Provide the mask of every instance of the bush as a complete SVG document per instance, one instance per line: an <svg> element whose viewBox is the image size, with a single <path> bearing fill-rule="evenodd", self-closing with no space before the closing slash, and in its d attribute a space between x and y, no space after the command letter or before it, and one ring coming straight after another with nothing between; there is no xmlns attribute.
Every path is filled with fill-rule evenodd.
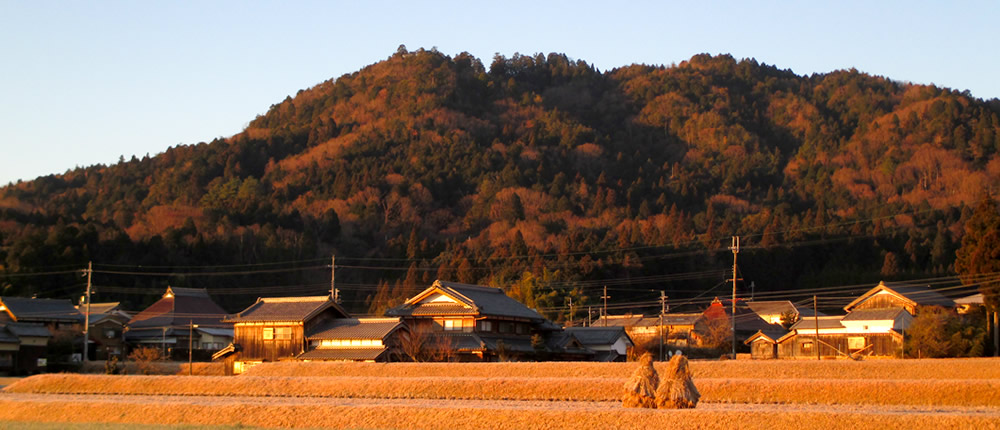
<svg viewBox="0 0 1000 430"><path fill-rule="evenodd" d="M161 360L162 356L160 349L148 347L141 347L134 350L129 354L129 358L134 361L140 372L145 375L150 375L158 372L159 368L157 361Z"/></svg>

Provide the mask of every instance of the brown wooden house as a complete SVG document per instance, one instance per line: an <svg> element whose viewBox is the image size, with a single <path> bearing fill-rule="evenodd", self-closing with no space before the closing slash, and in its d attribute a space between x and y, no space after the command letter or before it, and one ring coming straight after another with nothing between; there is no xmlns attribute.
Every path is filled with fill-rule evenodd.
<svg viewBox="0 0 1000 430"><path fill-rule="evenodd" d="M779 358L817 359L817 355L822 358L870 357L897 357L902 351L905 330L909 327L921 306L934 306L953 307L955 302L928 287L902 284L890 285L881 282L844 307L846 315L836 316L804 317L791 327L791 331L777 340Z"/></svg>
<svg viewBox="0 0 1000 430"><path fill-rule="evenodd" d="M262 298L246 309L225 319L226 324L233 324L234 334L233 343L213 355L214 360L225 360L228 374L239 374L259 363L295 359L308 350L308 335L336 320L349 318L348 313L328 296L296 297Z"/></svg>
<svg viewBox="0 0 1000 430"><path fill-rule="evenodd" d="M432 339L427 344L439 350L448 350L439 359L463 361L530 360L559 360L587 356L587 351L578 340L565 338L560 327L547 320L535 311L508 296L498 288L436 280L429 288L409 299L403 305L386 311L387 316L401 317L415 339L426 335Z"/></svg>

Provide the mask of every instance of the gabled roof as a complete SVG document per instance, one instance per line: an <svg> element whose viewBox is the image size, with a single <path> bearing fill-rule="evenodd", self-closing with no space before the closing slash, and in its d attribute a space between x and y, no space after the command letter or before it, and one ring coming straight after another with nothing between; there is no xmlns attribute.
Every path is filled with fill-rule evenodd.
<svg viewBox="0 0 1000 430"><path fill-rule="evenodd" d="M228 315L221 307L212 300L205 289L180 288L168 287L163 297L158 301L133 317L129 324L129 331L136 330L178 326L187 326L191 323L206 326L224 327L222 320Z"/></svg>
<svg viewBox="0 0 1000 430"><path fill-rule="evenodd" d="M763 339L771 343L776 343L777 341L788 333L788 331L783 329L777 328L772 329L763 329L758 331L749 337L743 342L748 345L758 339Z"/></svg>
<svg viewBox="0 0 1000 430"><path fill-rule="evenodd" d="M584 346L599 345L612 345L619 339L623 337L628 345L632 345L632 341L628 336L623 327L567 327L566 332L573 334Z"/></svg>
<svg viewBox="0 0 1000 430"><path fill-rule="evenodd" d="M228 316L224 321L229 323L246 322L277 321L290 322L306 322L329 308L333 308L343 317L349 316L347 312L337 304L328 296L296 297L259 298L257 302L246 309L234 315Z"/></svg>
<svg viewBox="0 0 1000 430"><path fill-rule="evenodd" d="M644 319L644 316L640 314L636 315L629 314L627 315L611 315L601 316L590 325L593 327L633 327L641 324Z"/></svg>
<svg viewBox="0 0 1000 430"><path fill-rule="evenodd" d="M545 320L540 314L508 296L500 288L473 285L437 280L429 288L409 299L402 305L387 311L386 316L470 315L517 318L540 322ZM436 293L451 299L446 301L424 302L425 299L431 298Z"/></svg>
<svg viewBox="0 0 1000 430"><path fill-rule="evenodd" d="M847 314L841 321L879 321L894 320L902 313L907 312L903 307L895 307L893 308L884 308L862 309L855 310Z"/></svg>
<svg viewBox="0 0 1000 430"><path fill-rule="evenodd" d="M857 305L863 302L869 298L883 291L896 296L915 305L919 305L923 306L932 305L948 307L953 307L955 302L926 286L908 285L902 284L887 285L882 282L856 299L843 308L849 311Z"/></svg>
<svg viewBox="0 0 1000 430"><path fill-rule="evenodd" d="M120 302L109 302L107 303L90 303L90 309L89 324L92 326L100 323L107 319L111 319L119 324L123 324L129 321L132 317L128 313L120 309ZM84 305L75 306L81 314L86 318L87 306Z"/></svg>
<svg viewBox="0 0 1000 430"><path fill-rule="evenodd" d="M845 327L840 323L844 316L818 316L818 324L820 329L843 328ZM797 322L790 327L790 331L801 330L815 330L817 322L817 317L807 316L808 317L803 317Z"/></svg>
<svg viewBox="0 0 1000 430"><path fill-rule="evenodd" d="M336 319L326 322L312 330L307 336L307 340L338 339L383 340L390 334L403 327L399 317L394 318L350 318Z"/></svg>
<svg viewBox="0 0 1000 430"><path fill-rule="evenodd" d="M605 327L605 319L607 322L606 327L624 327L628 328L637 327L657 327L660 323L660 317L658 316L630 315L608 315L606 318L602 316L592 323L590 327ZM663 315L663 323L665 326L694 325L703 317L703 313L668 313Z"/></svg>
<svg viewBox="0 0 1000 430"><path fill-rule="evenodd" d="M593 355L594 352L585 346L572 332L566 331L552 332L546 341L546 347L549 351L558 353Z"/></svg>
<svg viewBox="0 0 1000 430"><path fill-rule="evenodd" d="M78 312L69 299L45 299L18 297L5 296L0 298L0 304L11 316L14 321L21 322L56 322L83 323L83 315Z"/></svg>

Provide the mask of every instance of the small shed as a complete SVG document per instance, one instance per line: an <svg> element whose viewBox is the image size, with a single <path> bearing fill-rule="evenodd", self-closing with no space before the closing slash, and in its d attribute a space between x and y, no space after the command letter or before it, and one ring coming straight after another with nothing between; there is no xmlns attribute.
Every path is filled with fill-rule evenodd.
<svg viewBox="0 0 1000 430"><path fill-rule="evenodd" d="M748 338L744 343L751 346L751 359L774 359L778 358L778 340L788 333L787 331L779 328L773 329L765 329L759 330Z"/></svg>

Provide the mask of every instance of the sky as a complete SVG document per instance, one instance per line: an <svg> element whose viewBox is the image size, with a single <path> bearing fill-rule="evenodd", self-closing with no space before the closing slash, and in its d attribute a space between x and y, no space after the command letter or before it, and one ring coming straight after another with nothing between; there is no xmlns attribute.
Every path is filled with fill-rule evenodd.
<svg viewBox="0 0 1000 430"><path fill-rule="evenodd" d="M1000 2L858 1L818 2L787 1L679 2L504 1L500 2L440 1L417 2L109 1L75 2L0 0L0 185L95 164L114 164L121 157L155 155L172 146L202 142L239 133L250 121L287 96L390 57L402 43L410 50L435 48L448 56L468 51L488 66L494 56L558 52L589 63L603 71L635 63L671 65L699 53L730 54L737 59L750 58L804 75L851 68L896 80L969 91L975 98L1000 98L998 41L1000 37Z"/></svg>

